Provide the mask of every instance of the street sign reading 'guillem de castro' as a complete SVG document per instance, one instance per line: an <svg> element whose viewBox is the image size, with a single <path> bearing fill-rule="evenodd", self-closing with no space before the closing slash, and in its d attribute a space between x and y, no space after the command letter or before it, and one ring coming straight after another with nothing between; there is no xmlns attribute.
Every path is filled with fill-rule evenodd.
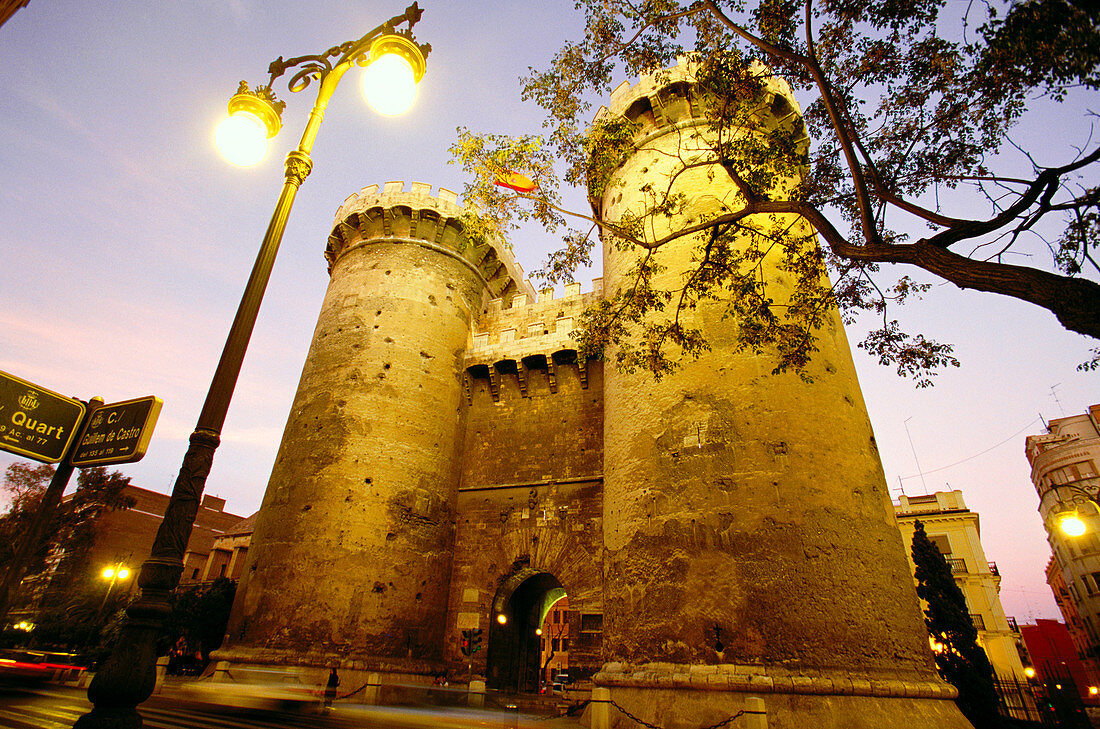
<svg viewBox="0 0 1100 729"><path fill-rule="evenodd" d="M69 461L75 466L82 467L133 462L143 457L151 439L153 430L162 405L162 400L154 396L150 396L101 406L92 412Z"/></svg>
<svg viewBox="0 0 1100 729"><path fill-rule="evenodd" d="M85 411L85 403L39 387L12 375L0 371L0 448L41 462L54 463L61 461L73 440Z"/></svg>

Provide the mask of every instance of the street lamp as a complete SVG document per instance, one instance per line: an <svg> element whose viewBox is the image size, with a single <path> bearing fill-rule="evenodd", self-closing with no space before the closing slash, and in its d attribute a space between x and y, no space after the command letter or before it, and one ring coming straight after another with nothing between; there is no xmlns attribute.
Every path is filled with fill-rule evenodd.
<svg viewBox="0 0 1100 729"><path fill-rule="evenodd" d="M1051 489L1055 494L1059 504L1072 508L1066 509L1055 514L1054 519L1059 529L1066 535L1070 537L1079 537L1085 534L1089 527L1079 514L1079 506L1089 505L1100 515L1100 505L1096 500L1100 489L1100 485L1074 483L1070 484L1053 485ZM1059 495L1058 491L1069 491L1069 498L1064 498Z"/></svg>
<svg viewBox="0 0 1100 729"><path fill-rule="evenodd" d="M131 572L121 561L114 565L106 567L101 571L101 577L109 582L104 598L97 614L97 623L105 607L112 591L118 581L123 581L129 578Z"/></svg>
<svg viewBox="0 0 1100 729"><path fill-rule="evenodd" d="M248 343L297 190L313 166L309 154L330 99L344 73L355 64L369 69L384 60L391 68L395 62L386 56L398 54L397 68L410 67L414 81L421 79L430 45L416 43L411 31L423 13L415 1L402 15L396 16L362 36L321 53L284 60L281 56L270 64L268 83L252 91L243 81L229 104L230 115L244 119L235 123L238 141L242 130L252 130L252 138L263 134L263 145L254 144L250 157L266 152L266 140L278 133L283 102L277 100L271 86L290 69L298 69L288 82L290 92L301 92L315 80L319 83L318 94L298 147L286 156L285 180L224 347L155 540L150 558L143 564L138 579L141 595L127 610L115 648L96 675L87 693L94 709L76 721L77 728L141 727L142 719L135 707L150 696L155 686L156 638L170 610L169 595L178 584L183 567L182 560ZM378 101L383 113L394 114L401 104ZM232 124L225 140L216 139L216 144L231 146ZM397 26L408 24L400 33ZM414 96L406 93L408 104Z"/></svg>

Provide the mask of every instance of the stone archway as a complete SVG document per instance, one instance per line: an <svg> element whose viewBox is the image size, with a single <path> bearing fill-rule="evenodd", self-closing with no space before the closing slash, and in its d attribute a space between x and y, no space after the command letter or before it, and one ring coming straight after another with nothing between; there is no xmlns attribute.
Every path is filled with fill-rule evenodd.
<svg viewBox="0 0 1100 729"><path fill-rule="evenodd" d="M535 629L540 627L549 607L565 594L565 590L557 578L551 574L526 567L510 577L502 584L494 598L489 630L486 663L487 687L509 693L536 693L540 687L540 638Z"/></svg>

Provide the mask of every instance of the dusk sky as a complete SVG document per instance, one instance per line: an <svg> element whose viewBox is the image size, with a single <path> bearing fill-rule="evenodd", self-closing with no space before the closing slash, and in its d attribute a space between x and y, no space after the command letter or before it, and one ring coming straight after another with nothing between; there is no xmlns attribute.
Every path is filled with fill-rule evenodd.
<svg viewBox="0 0 1100 729"><path fill-rule="evenodd" d="M244 170L221 161L211 135L240 79L261 84L272 59L318 53L357 37L405 8L402 2L191 0L172 3L36 0L0 27L0 170L0 369L69 396L115 401L155 394L165 402L149 452L142 462L119 467L138 486L169 493L283 178L282 157L297 144L317 87L292 95L283 80L274 90L287 104L283 127L263 164ZM447 154L459 125L490 132L537 133L542 119L536 106L520 102L520 75L545 64L564 38L576 38L583 23L570 2L427 2L415 36L433 47L414 109L399 118L380 118L363 103L353 70L336 93L313 150L314 167L295 204L207 484L207 493L224 497L228 510L246 517L259 507L328 280L323 252L335 211L346 197L367 185L405 179L461 191L465 180ZM959 488L970 508L979 512L986 555L1000 565L1005 612L1021 620L1061 618L1043 578L1049 554L1023 449L1025 435L1043 432L1044 420L1075 414L1100 401L1099 375L1077 372L1094 342L1064 331L1051 314L1022 302L939 284L920 302L893 313L906 327L955 344L962 367L941 374L932 388L919 389L856 349L854 355L892 496ZM1093 98L1037 119L1018 133L1025 148L1039 137L1038 162L1063 164L1072 145L1087 141L1081 111ZM512 239L516 257L527 271L535 268L556 240L538 230L523 230ZM870 321L849 327L849 340L860 340ZM599 270L580 274L586 291ZM0 452L0 469L18 459Z"/></svg>

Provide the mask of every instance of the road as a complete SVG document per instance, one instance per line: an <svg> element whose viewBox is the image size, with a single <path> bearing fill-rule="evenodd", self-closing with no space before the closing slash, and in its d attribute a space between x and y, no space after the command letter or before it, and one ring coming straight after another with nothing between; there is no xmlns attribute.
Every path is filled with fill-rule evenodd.
<svg viewBox="0 0 1100 729"><path fill-rule="evenodd" d="M419 727L434 729L504 729L581 727L577 719L540 720L511 712L498 712L363 706L337 704L330 715L320 715L311 708L298 713L244 712L183 701L169 694L152 696L139 708L146 729L390 729L402 727ZM75 720L92 709L84 689L53 687L21 689L0 687L0 729L70 729Z"/></svg>

